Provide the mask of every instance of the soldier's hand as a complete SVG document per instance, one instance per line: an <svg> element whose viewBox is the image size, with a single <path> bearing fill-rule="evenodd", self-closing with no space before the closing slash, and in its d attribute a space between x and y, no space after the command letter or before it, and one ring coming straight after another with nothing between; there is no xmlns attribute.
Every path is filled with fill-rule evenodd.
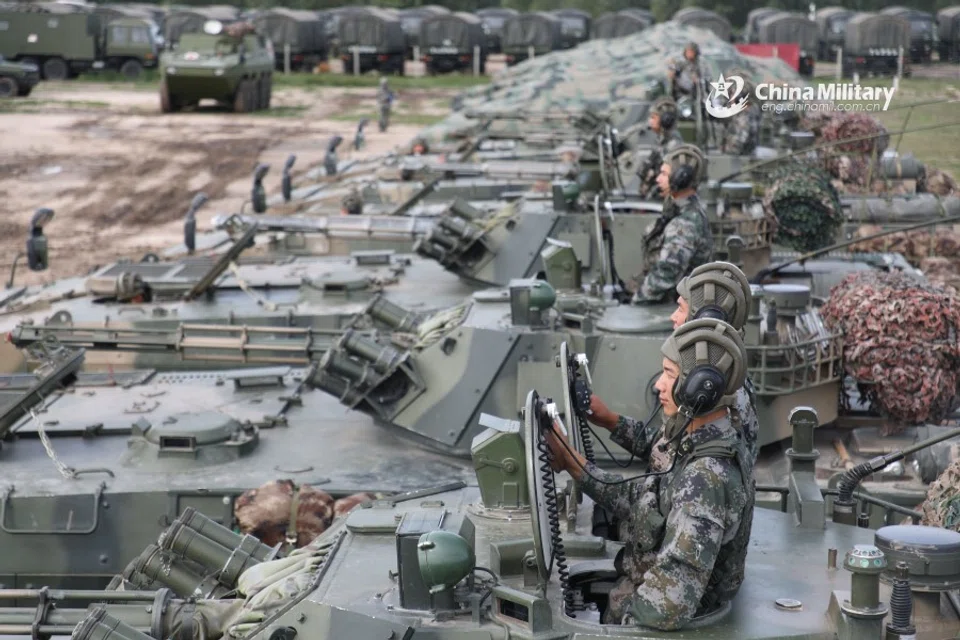
<svg viewBox="0 0 960 640"><path fill-rule="evenodd" d="M590 400L590 413L587 420L597 425L612 431L615 427L619 416L608 407L596 394L592 394Z"/></svg>
<svg viewBox="0 0 960 640"><path fill-rule="evenodd" d="M569 444L566 439L557 429L554 423L551 428L542 434L549 448L551 469L556 472L563 471L570 467L570 460L568 452Z"/></svg>

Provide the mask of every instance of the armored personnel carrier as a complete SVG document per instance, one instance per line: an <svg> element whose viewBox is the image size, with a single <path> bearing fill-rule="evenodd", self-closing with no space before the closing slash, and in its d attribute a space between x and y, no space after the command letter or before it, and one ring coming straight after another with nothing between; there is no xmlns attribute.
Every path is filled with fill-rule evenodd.
<svg viewBox="0 0 960 640"><path fill-rule="evenodd" d="M270 109L274 55L272 45L245 23L238 23L225 27L220 21L210 20L204 24L204 33L186 33L180 36L176 49L162 53L159 66L161 73L160 96L161 110L165 113L177 112L186 107L196 107L201 100L212 99L239 113Z"/></svg>
<svg viewBox="0 0 960 640"><path fill-rule="evenodd" d="M956 555L960 534L927 526L853 526L836 512L829 522L822 493L811 485L802 454L808 429L819 420L805 407L791 411L797 455L791 462L790 513L760 508L754 512L743 583L733 600L710 609L679 630L668 631L600 623L610 590L619 577L614 560L622 544L604 528L605 514L587 495L578 499L549 468L541 433L556 419L551 400L534 391L525 394L521 422L484 416L487 427L471 444L476 477L467 486L427 484L423 490L393 496L355 508L307 546L289 554L242 535L188 507L102 591L80 588L57 590L26 588L0 590L0 598L12 605L3 609L3 632L17 634L72 634L74 640L121 637L139 640L168 638L178 630L190 637L278 640L302 637L330 640L344 637L425 638L634 638L638 637L717 638L929 639L951 637L960 631L960 608L952 591L960 581ZM859 496L856 507L890 512L890 508L867 496Z"/></svg>
<svg viewBox="0 0 960 640"><path fill-rule="evenodd" d="M36 64L16 62L6 59L0 54L0 98L27 97L40 80L39 69Z"/></svg>

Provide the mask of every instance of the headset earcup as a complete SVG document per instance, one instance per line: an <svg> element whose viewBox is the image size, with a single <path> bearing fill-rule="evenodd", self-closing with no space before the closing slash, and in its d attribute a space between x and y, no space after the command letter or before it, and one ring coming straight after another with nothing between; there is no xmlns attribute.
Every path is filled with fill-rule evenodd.
<svg viewBox="0 0 960 640"><path fill-rule="evenodd" d="M679 391L683 398L682 402L674 393L679 406L685 406L694 416L701 416L713 411L722 400L726 382L721 372L714 367L707 365L702 365L694 368L685 378L683 388Z"/></svg>
<svg viewBox="0 0 960 640"><path fill-rule="evenodd" d="M695 171L691 166L684 164L672 171L670 177L670 185L673 191L679 191L688 188L692 183L695 176Z"/></svg>
<svg viewBox="0 0 960 640"><path fill-rule="evenodd" d="M729 323L727 314L723 309L716 305L706 305L696 312L692 320L709 319L714 319Z"/></svg>

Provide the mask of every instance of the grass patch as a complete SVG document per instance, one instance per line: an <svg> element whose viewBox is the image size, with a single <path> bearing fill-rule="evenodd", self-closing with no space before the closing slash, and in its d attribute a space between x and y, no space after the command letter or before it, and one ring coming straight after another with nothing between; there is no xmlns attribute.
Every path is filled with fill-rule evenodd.
<svg viewBox="0 0 960 640"><path fill-rule="evenodd" d="M160 72L156 69L145 69L136 80L131 80L126 78L116 71L102 71L98 72L94 71L81 74L72 82L89 83L112 83L140 87L150 86L155 87L159 84L160 78Z"/></svg>
<svg viewBox="0 0 960 640"><path fill-rule="evenodd" d="M905 107L915 103L949 98L960 100L960 83L943 79L905 78L900 81L899 88L893 97L889 111L870 112L891 132L942 124L960 123L960 102L947 102L918 106L912 109ZM926 165L948 171L956 178L960 176L960 124L951 126L891 136L889 147L894 148L899 144L899 152L912 152L918 160ZM892 78L866 78L860 83L865 86L892 86Z"/></svg>
<svg viewBox="0 0 960 640"><path fill-rule="evenodd" d="M274 73L274 85L305 88L340 87L378 87L380 75L368 74L357 76L344 74ZM461 89L490 83L490 78L486 76L475 77L471 75L448 74L444 75L416 77L398 76L389 76L389 82L392 89Z"/></svg>
<svg viewBox="0 0 960 640"><path fill-rule="evenodd" d="M445 118L446 114L400 113L393 112L390 117L390 124L428 126L435 124ZM333 114L326 117L332 120L350 122L358 122L365 117L370 121L370 125L375 126L379 116L378 112L370 111L356 111L352 112Z"/></svg>

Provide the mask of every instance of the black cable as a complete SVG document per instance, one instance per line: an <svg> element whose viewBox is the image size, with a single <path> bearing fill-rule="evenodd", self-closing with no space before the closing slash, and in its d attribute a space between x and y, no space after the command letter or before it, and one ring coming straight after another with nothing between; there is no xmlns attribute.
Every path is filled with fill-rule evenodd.
<svg viewBox="0 0 960 640"><path fill-rule="evenodd" d="M476 566L471 570L475 572L480 571L489 574L493 579L493 584L488 586L477 607L481 610L487 598L491 595L494 588L496 586L500 583L499 577L490 569L480 566Z"/></svg>
<svg viewBox="0 0 960 640"><path fill-rule="evenodd" d="M553 550L551 566L547 568L548 574L552 569L552 564L556 563L560 583L564 601L564 613L571 617L575 617L575 607L574 596L569 583L569 575L559 519L559 506L557 498L554 473L551 465L549 447L544 439L540 436L536 446L540 453L538 457L541 462L540 469L543 485L543 494L544 507L547 512L550 529L551 546ZM540 416L540 426L542 431L544 415L541 411ZM549 423L552 429L552 419Z"/></svg>
<svg viewBox="0 0 960 640"><path fill-rule="evenodd" d="M471 570L476 571L481 571L486 573L490 575L498 585L499 583L499 577L491 570L487 568L479 566L476 566Z"/></svg>

